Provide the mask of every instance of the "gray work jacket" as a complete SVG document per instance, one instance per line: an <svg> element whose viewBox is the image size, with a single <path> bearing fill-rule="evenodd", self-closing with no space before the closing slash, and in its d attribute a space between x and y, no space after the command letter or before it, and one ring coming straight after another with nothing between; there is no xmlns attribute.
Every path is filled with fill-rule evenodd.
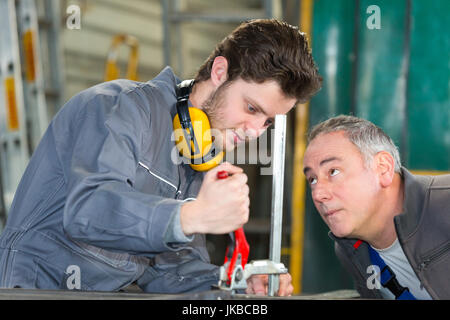
<svg viewBox="0 0 450 320"><path fill-rule="evenodd" d="M412 175L407 169L401 168L404 181L405 198L402 213L394 218L395 228L399 242L411 266L421 283L433 299L450 299L450 175L430 176L422 176ZM374 298L383 299L379 289L368 289L367 280L374 273L368 272L368 268L371 264L368 248L368 244L364 242L355 249L356 239L339 238L330 233L330 237L335 240L335 253L345 268L351 275L354 281L356 289L363 298Z"/></svg>
<svg viewBox="0 0 450 320"><path fill-rule="evenodd" d="M172 136L172 120L176 112L175 86L179 81L168 66L154 79L144 83L125 80L119 80L103 83L83 91L69 100L53 119L33 155L17 189L8 217L7 224L0 237L0 286L51 289L72 289L110 291L121 289L136 281L145 292L174 293L205 290L218 281L218 267L210 264L204 236L186 237L181 230L179 211L184 201L196 198L204 175L194 171L180 160Z"/></svg>

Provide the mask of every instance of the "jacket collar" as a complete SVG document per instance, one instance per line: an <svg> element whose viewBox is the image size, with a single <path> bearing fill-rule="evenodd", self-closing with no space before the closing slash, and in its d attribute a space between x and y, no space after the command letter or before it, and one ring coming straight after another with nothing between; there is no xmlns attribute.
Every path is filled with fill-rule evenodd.
<svg viewBox="0 0 450 320"><path fill-rule="evenodd" d="M401 172L404 184L404 195L403 212L395 217L394 219L398 236L405 239L415 231L420 221L427 198L428 190L432 181L432 177L426 176L419 176L411 174L406 168L402 167Z"/></svg>
<svg viewBox="0 0 450 320"><path fill-rule="evenodd" d="M372 264L371 262L367 243L363 241L359 241L358 239L345 238L341 238L337 237L330 231L328 234L330 238L334 240L335 242L340 248L344 254L343 258L336 250L336 253L340 259L345 259L345 257L351 261L356 268L358 274L351 273L356 276L362 281L366 280L367 272L367 267Z"/></svg>
<svg viewBox="0 0 450 320"><path fill-rule="evenodd" d="M164 100L164 105L170 106L170 112L173 119L176 113L176 92L175 88L177 84L181 82L181 79L176 76L170 66L166 66L155 78L148 82L159 88L168 94L161 95Z"/></svg>

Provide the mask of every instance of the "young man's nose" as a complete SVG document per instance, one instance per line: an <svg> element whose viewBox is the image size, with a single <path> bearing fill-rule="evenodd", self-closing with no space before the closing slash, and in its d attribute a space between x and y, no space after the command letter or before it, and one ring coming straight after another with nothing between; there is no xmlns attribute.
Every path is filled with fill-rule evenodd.
<svg viewBox="0 0 450 320"><path fill-rule="evenodd" d="M248 121L245 126L245 132L247 137L251 139L255 139L262 135L265 131L268 128L264 125L265 121L266 120L262 121L254 120L256 121Z"/></svg>

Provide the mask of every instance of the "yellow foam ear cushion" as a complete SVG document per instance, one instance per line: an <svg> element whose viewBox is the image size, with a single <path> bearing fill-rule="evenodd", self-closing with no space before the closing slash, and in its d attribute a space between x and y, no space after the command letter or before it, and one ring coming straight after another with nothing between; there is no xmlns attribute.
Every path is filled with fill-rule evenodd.
<svg viewBox="0 0 450 320"><path fill-rule="evenodd" d="M224 155L224 151L220 151L214 158L204 163L198 164L190 164L191 168L197 171L207 171L215 167L221 163L223 159Z"/></svg>
<svg viewBox="0 0 450 320"><path fill-rule="evenodd" d="M198 146L198 150L196 147L191 141L187 142L185 138L178 114L174 118L173 122L175 141L177 148L182 156L188 159L195 160L201 160L204 156L206 162L196 163L191 163L190 167L197 171L206 171L213 168L222 162L224 155L223 151L218 152L212 159L210 153L213 148L213 143L211 130L209 120L206 114L198 108L190 107L189 112L194 133ZM190 134L189 129L185 130Z"/></svg>
<svg viewBox="0 0 450 320"><path fill-rule="evenodd" d="M202 110L193 107L189 107L189 112L194 133L198 146L198 150L192 142L187 142L185 138L178 114L177 113L173 121L175 140L176 145L181 155L189 159L197 159L207 154L211 149L213 145L210 125L208 117ZM190 135L189 129L185 129Z"/></svg>

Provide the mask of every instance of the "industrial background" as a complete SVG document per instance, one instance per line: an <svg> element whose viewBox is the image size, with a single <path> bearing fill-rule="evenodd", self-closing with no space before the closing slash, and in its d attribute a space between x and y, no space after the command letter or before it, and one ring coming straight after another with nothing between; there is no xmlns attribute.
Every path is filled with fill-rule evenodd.
<svg viewBox="0 0 450 320"><path fill-rule="evenodd" d="M350 280L334 255L333 243L327 234L328 230L315 210L301 170L306 131L313 125L333 115L352 114L368 119L383 128L399 146L403 165L416 172L437 174L450 171L450 0L209 0L36 0L0 0L0 232L3 227L17 186L28 161L50 121L67 100L77 93L100 82L120 77L146 81L156 76L165 65L171 65L180 78L192 78L197 68L208 56L216 44L242 21L255 18L275 17L296 25L308 35L315 60L323 77L323 88L308 104L300 105L288 115L288 129L284 194L282 260L292 275L296 293L316 293L353 288ZM248 175L251 192L251 219L244 229L251 247L249 260L268 258L270 225L272 176L260 174L260 169L267 164L241 165ZM208 236L208 245L213 263L223 264L227 236Z"/></svg>

